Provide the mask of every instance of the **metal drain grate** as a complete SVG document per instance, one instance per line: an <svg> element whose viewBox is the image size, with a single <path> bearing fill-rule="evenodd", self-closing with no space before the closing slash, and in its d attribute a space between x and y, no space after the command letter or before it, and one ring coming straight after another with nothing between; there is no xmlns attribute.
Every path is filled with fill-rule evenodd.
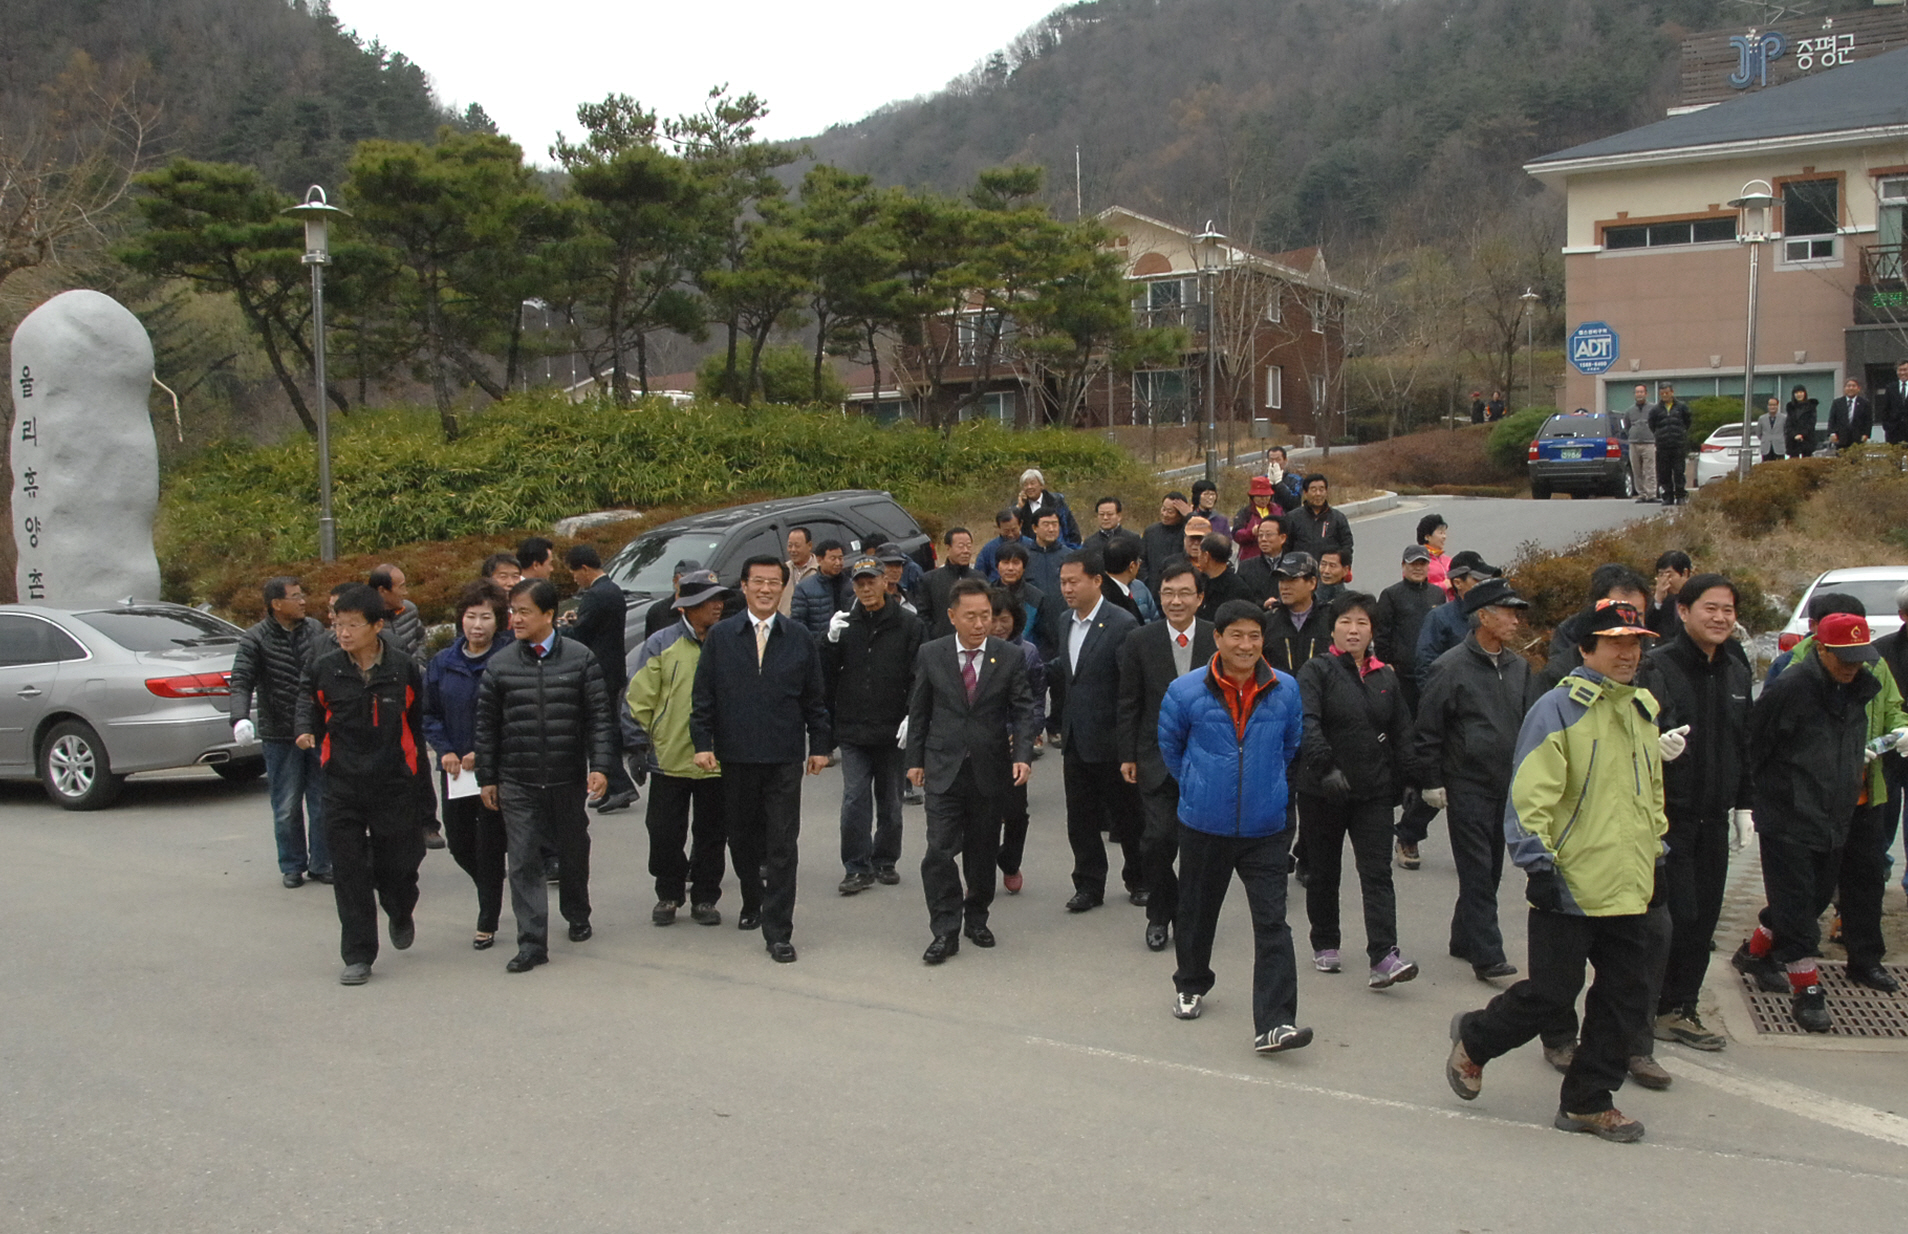
<svg viewBox="0 0 1908 1234"><path fill-rule="evenodd" d="M1819 965L1820 979L1833 1025L1827 1037L1908 1039L1908 993L1892 996L1849 982L1842 964L1824 963ZM1808 1035L1793 1020L1790 995L1762 992L1748 976L1737 974L1748 1003L1755 1028L1759 1034ZM1886 965L1891 975L1908 987L1908 965Z"/></svg>

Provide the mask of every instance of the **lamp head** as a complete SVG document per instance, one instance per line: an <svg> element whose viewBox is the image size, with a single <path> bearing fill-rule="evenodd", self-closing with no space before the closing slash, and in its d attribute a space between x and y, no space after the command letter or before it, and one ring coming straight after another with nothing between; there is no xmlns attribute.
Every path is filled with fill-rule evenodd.
<svg viewBox="0 0 1908 1234"><path fill-rule="evenodd" d="M305 202L282 211L301 218L305 225L306 243L305 264L325 264L328 260L328 224L332 217L350 217L349 212L329 204L324 189L315 183L308 190Z"/></svg>

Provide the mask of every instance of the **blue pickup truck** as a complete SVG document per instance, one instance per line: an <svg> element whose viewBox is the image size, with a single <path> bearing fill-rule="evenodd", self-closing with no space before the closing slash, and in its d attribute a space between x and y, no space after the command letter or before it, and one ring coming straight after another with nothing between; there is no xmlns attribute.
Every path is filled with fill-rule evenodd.
<svg viewBox="0 0 1908 1234"><path fill-rule="evenodd" d="M1627 453L1627 419L1622 412L1591 413L1581 410L1549 417L1529 445L1527 459L1530 486L1533 499L1546 500L1556 491L1569 491L1572 495L1630 497L1634 491Z"/></svg>

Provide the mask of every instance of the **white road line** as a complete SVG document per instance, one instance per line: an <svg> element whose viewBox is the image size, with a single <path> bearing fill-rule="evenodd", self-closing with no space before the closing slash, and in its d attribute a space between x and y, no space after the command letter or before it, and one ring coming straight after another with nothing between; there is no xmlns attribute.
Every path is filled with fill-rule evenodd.
<svg viewBox="0 0 1908 1234"><path fill-rule="evenodd" d="M1848 1101L1778 1079L1749 1076L1725 1064L1702 1062L1680 1057L1672 1059L1659 1055L1657 1060L1677 1076L1787 1113L1908 1148L1908 1118Z"/></svg>

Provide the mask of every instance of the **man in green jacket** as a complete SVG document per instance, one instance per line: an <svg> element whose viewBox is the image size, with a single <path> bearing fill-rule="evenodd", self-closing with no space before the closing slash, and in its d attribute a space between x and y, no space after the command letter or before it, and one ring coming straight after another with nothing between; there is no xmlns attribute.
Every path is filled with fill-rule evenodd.
<svg viewBox="0 0 1908 1234"><path fill-rule="evenodd" d="M673 606L680 619L651 635L637 651L627 697L634 720L650 738L651 787L646 822L650 840L649 872L654 877L658 901L652 912L652 925L672 925L687 893L693 921L703 925L718 925L726 832L721 772L698 768L689 727L692 691L704 635L721 617L727 593L713 571L699 570L682 574ZM689 856L685 858L685 842L692 842Z"/></svg>
<svg viewBox="0 0 1908 1234"><path fill-rule="evenodd" d="M1447 1079L1460 1099L1476 1099L1485 1063L1526 1043L1573 1012L1587 962L1595 968L1578 1047L1564 1078L1555 1126L1619 1142L1641 1140L1645 1128L1613 1107L1612 1094L1624 1081L1632 1042L1648 1030L1653 1011L1652 986L1670 928L1657 891L1666 824L1661 758L1680 752L1679 736L1658 733L1655 697L1633 686L1645 639L1654 638L1635 605L1605 599L1584 614L1577 645L1584 663L1532 706L1519 732L1504 826L1510 857L1529 875L1529 975L1477 1012L1461 1013L1452 1020Z"/></svg>

